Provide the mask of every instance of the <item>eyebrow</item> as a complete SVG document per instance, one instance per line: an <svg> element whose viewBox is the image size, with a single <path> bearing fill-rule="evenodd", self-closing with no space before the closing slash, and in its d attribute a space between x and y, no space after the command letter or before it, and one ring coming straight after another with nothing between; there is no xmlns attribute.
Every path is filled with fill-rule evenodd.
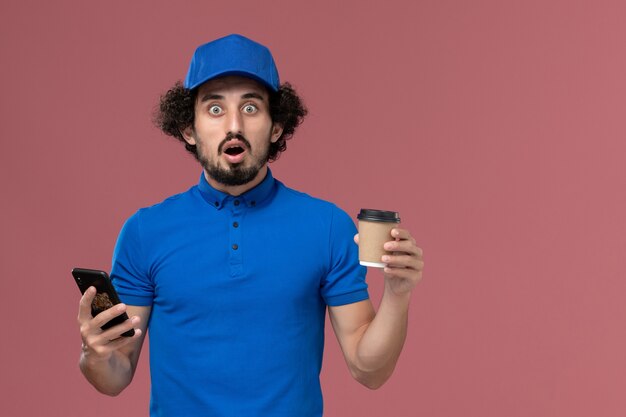
<svg viewBox="0 0 626 417"><path fill-rule="evenodd" d="M243 100L244 99L254 98L262 101L264 100L264 97L261 95L257 93L253 92L250 92L243 95L242 96Z"/></svg>
<svg viewBox="0 0 626 417"><path fill-rule="evenodd" d="M211 100L217 100L224 99L224 96L219 95L215 94L206 94L201 98L201 102L205 102Z"/></svg>
<svg viewBox="0 0 626 417"><path fill-rule="evenodd" d="M221 95L217 94L206 94L201 98L200 102L205 102L211 100L223 100L225 97ZM241 98L243 99L247 99L254 98L263 101L264 97L258 93L253 92L249 92L247 93L242 95Z"/></svg>

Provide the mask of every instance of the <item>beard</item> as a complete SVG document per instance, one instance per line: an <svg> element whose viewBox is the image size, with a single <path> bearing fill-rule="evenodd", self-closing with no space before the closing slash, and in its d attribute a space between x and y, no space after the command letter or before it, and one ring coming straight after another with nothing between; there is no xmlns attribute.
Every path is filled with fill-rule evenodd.
<svg viewBox="0 0 626 417"><path fill-rule="evenodd" d="M221 150L226 143L233 138L237 138L243 142L247 148L249 158L253 159L253 166L243 166L243 162L235 164L228 163L228 168L224 168L219 165L219 161L210 160L201 150L199 146L197 149L197 158L210 178L217 182L227 186L238 186L246 184L255 179L260 171L266 164L269 160L269 146L263 150L263 154L258 157L253 156L250 143L242 135L228 135L219 146L218 151L218 159L222 152Z"/></svg>

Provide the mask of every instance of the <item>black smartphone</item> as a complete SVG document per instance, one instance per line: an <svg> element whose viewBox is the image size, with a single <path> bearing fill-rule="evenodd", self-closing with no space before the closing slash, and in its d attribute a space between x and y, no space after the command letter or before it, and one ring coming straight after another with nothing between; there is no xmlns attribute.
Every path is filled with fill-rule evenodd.
<svg viewBox="0 0 626 417"><path fill-rule="evenodd" d="M82 294L91 286L95 286L97 292L91 306L91 314L94 317L101 312L121 302L114 288L108 275L105 271L80 268L73 268L72 274ZM125 313L115 317L101 327L104 330L128 320L128 315ZM130 329L120 335L124 337L132 337L135 333L134 329Z"/></svg>

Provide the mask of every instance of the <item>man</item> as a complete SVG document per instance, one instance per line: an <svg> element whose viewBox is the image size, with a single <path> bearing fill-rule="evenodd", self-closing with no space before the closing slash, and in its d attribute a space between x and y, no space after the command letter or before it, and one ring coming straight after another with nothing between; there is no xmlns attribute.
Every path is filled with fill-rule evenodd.
<svg viewBox="0 0 626 417"><path fill-rule="evenodd" d="M92 288L81 298L78 318L83 344L79 368L96 389L108 395L117 395L131 382L148 326L150 330L151 416L322 416L322 400L319 378L322 356L326 307L350 371L357 381L375 390L391 376L405 339L410 291L421 278L422 253L408 231L396 227L384 247L394 254L384 257L385 290L377 314L371 305L365 281L365 268L359 265L354 224L348 215L332 204L290 189L273 178L267 163L277 158L307 112L290 84L281 84L269 49L242 36L230 35L197 48L183 87L179 83L163 96L156 121L163 131L179 139L204 167L199 184L154 206L139 210L125 222L115 249L111 277L124 303L92 317L89 310L96 291ZM126 310L131 318L124 323L102 332L100 326ZM119 336L133 327L136 335L130 338Z"/></svg>

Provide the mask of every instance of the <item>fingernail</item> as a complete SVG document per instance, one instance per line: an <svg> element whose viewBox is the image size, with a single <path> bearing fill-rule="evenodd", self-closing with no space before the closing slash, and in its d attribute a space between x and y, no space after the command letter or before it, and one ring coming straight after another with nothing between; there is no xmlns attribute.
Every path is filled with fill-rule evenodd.
<svg viewBox="0 0 626 417"><path fill-rule="evenodd" d="M382 261L384 262L388 262L390 259L390 257L385 255L385 256L382 257Z"/></svg>

